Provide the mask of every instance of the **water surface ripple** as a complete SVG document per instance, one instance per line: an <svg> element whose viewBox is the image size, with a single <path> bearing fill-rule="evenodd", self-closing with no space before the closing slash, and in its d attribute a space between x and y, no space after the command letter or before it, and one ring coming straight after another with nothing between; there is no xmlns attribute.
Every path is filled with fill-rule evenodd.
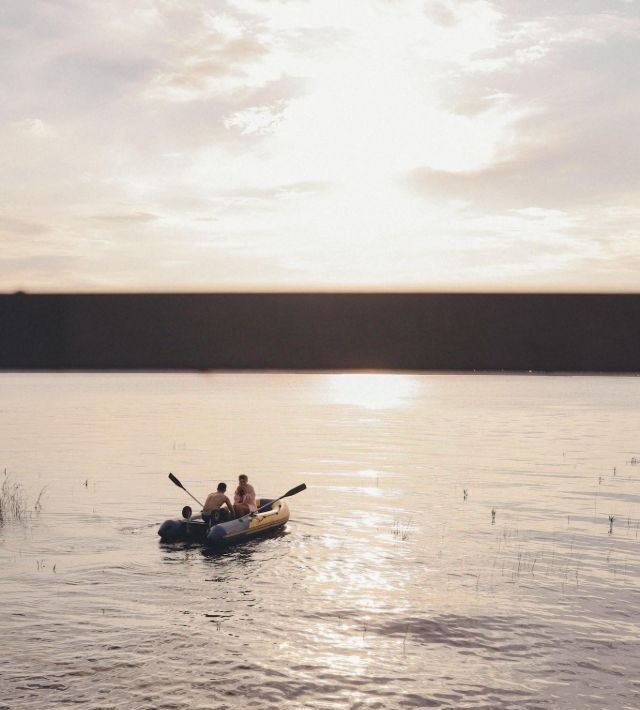
<svg viewBox="0 0 640 710"><path fill-rule="evenodd" d="M20 483L29 509L44 486L41 509L0 523L1 604L0 708L241 708L520 708L640 708L640 378L623 377L565 377L464 375L349 375L1 374L0 430L7 480ZM239 472L247 473L259 492L274 497L305 480L309 489L290 500L292 518L284 533L218 553L187 544L162 545L156 527L191 501L166 478L171 470L202 500L220 479L232 486Z"/></svg>

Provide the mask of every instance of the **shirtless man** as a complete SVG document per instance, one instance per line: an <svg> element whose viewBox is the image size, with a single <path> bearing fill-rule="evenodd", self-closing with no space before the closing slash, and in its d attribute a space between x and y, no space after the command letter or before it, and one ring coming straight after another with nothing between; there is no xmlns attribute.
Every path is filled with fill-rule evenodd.
<svg viewBox="0 0 640 710"><path fill-rule="evenodd" d="M238 476L239 484L234 495L234 508L236 516L240 517L251 512L256 512L257 508L256 503L256 496L254 488L248 482L248 475L242 474Z"/></svg>
<svg viewBox="0 0 640 710"><path fill-rule="evenodd" d="M226 483L220 482L217 487L217 491L208 495L203 508L203 513L214 513L219 510L220 518L222 520L229 520L234 518L234 509L229 499L225 493L227 488ZM227 510L222 509L222 505L226 505Z"/></svg>

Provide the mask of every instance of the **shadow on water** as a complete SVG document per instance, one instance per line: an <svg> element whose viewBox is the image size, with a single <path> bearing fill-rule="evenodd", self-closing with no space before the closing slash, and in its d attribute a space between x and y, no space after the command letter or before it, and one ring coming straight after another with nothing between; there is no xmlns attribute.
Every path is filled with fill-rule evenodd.
<svg viewBox="0 0 640 710"><path fill-rule="evenodd" d="M542 624L529 623L524 620L509 616L482 615L478 617L450 614L445 614L429 619L410 616L381 624L371 629L384 636L408 639L422 645L445 645L449 647L460 647L481 655L514 659L521 656L529 658L542 655L544 651L555 642L551 639L545 637L547 630ZM513 640L514 631L518 632Z"/></svg>
<svg viewBox="0 0 640 710"><path fill-rule="evenodd" d="M208 547L200 543L192 541L182 541L170 543L159 541L159 548L166 553L163 560L169 562L176 562L176 556L170 553L194 553L188 555L181 560L203 558L210 562L229 560L237 562L247 563L254 560L255 555L265 550L269 543L278 540L283 540L288 537L289 533L286 528L259 535L249 540L242 541L223 547Z"/></svg>
<svg viewBox="0 0 640 710"><path fill-rule="evenodd" d="M202 547L202 556L207 559L212 561L231 557L238 561L249 561L253 559L254 555L265 550L270 541L287 538L288 533L286 530L278 530L267 533L264 533L249 540L238 542L222 548L218 548Z"/></svg>

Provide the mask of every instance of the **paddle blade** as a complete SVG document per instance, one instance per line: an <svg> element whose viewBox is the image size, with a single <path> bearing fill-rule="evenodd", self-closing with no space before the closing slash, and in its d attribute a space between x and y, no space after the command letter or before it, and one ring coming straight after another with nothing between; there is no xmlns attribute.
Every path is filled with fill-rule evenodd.
<svg viewBox="0 0 640 710"><path fill-rule="evenodd" d="M283 498L293 496L307 488L305 483L303 483L291 489L286 493L281 497Z"/></svg>
<svg viewBox="0 0 640 710"><path fill-rule="evenodd" d="M178 479L171 473L169 473L169 479L177 486L183 489L184 491L184 487Z"/></svg>

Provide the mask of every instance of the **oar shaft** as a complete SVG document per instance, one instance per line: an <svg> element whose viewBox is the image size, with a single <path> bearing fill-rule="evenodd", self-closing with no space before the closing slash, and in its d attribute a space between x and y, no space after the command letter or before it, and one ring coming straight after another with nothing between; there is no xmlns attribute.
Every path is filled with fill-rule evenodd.
<svg viewBox="0 0 640 710"><path fill-rule="evenodd" d="M184 489L186 493L202 508L204 507L202 503L191 494L187 489L183 487L183 491Z"/></svg>
<svg viewBox="0 0 640 710"><path fill-rule="evenodd" d="M241 517L245 517L248 515L254 515L259 512L266 508L270 507L274 504L287 497L295 495L300 492L306 489L306 484L303 483L290 490L286 493L278 498L270 502L263 506L260 506L256 511L256 513L250 513Z"/></svg>
<svg viewBox="0 0 640 710"><path fill-rule="evenodd" d="M189 492L179 480L171 473L169 473L169 478L175 485L183 490L202 508L204 507L202 503Z"/></svg>

